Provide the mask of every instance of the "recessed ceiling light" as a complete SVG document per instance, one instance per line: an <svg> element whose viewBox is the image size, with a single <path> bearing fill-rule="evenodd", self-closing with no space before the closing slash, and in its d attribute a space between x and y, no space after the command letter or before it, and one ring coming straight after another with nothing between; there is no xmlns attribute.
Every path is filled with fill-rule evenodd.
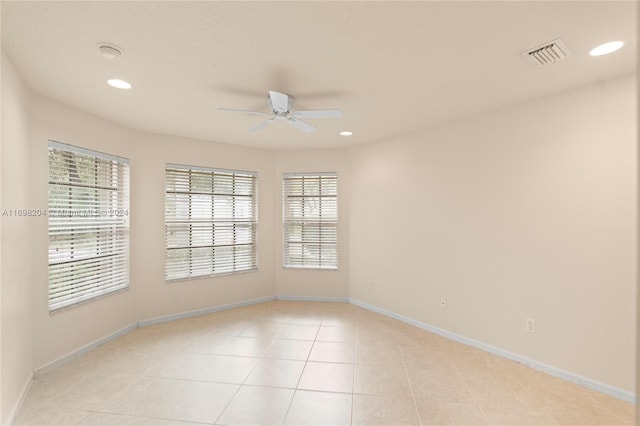
<svg viewBox="0 0 640 426"><path fill-rule="evenodd" d="M608 54L616 51L620 49L624 45L624 41L611 41L597 46L590 50L589 55L592 56L600 56Z"/></svg>
<svg viewBox="0 0 640 426"><path fill-rule="evenodd" d="M341 130L340 135L345 136L351 136L353 133L350 131L342 131Z"/></svg>
<svg viewBox="0 0 640 426"><path fill-rule="evenodd" d="M110 79L106 82L111 86L120 89L131 89L132 85L129 83L123 80L117 79Z"/></svg>

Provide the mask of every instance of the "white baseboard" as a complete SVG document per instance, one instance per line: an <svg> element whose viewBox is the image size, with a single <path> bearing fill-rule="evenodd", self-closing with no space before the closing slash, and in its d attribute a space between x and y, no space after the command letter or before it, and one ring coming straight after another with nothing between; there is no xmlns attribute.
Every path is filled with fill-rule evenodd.
<svg viewBox="0 0 640 426"><path fill-rule="evenodd" d="M133 323L103 337L83 346L36 369L34 372L35 378L39 375L47 372L69 362L77 357L90 351L137 328L137 323Z"/></svg>
<svg viewBox="0 0 640 426"><path fill-rule="evenodd" d="M349 297L341 297L319 296L304 296L284 295L280 295L276 296L276 300L289 301L300 301L323 302L340 302L344 303L349 302Z"/></svg>
<svg viewBox="0 0 640 426"><path fill-rule="evenodd" d="M182 319L202 315L231 309L276 300L274 296L260 298L224 305L207 308L170 315L143 320L139 320L137 323L139 328L157 324Z"/></svg>
<svg viewBox="0 0 640 426"><path fill-rule="evenodd" d="M244 306L276 300L274 296L250 300L236 303L177 314L145 320L138 321L81 347L46 364L34 370L34 376L36 377L69 362L79 356L88 352L137 328L194 316L231 309Z"/></svg>
<svg viewBox="0 0 640 426"><path fill-rule="evenodd" d="M345 297L302 296L280 295L282 296L272 296L192 311L144 320L138 321L86 345L36 369L25 385L20 399L12 411L9 420L9 424L13 423L13 418L19 410L31 384L32 379L57 367L116 338L137 328L176 320L275 300L292 301L337 302L349 303L398 320L441 336L488 352L516 362L551 375L580 385L631 403L636 403L637 397L634 393L592 380L578 375L522 356L499 348L396 313L356 299Z"/></svg>
<svg viewBox="0 0 640 426"><path fill-rule="evenodd" d="M18 400L10 412L7 418L7 425L13 425L16 419L17 415L22 407L23 404L30 389L31 385L33 381L34 374L30 373L24 385L23 386Z"/></svg>
<svg viewBox="0 0 640 426"><path fill-rule="evenodd" d="M519 355L493 346L431 325L361 301L356 299L350 298L349 303L363 308L398 320L441 336L485 351L513 361L562 379L594 390L634 404L636 403L637 397L634 393L627 391L583 377L578 375Z"/></svg>

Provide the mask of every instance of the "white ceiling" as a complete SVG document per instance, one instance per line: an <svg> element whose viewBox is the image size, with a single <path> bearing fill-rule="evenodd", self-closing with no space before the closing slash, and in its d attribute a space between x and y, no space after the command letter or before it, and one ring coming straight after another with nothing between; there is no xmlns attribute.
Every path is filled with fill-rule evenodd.
<svg viewBox="0 0 640 426"><path fill-rule="evenodd" d="M2 44L32 90L75 107L140 130L271 149L293 149L342 147L413 132L433 125L635 71L637 5L633 1L395 2L342 2L86 1L2 1ZM279 121L256 133L246 130L264 118L218 112L217 107L267 110L266 97L270 89L294 95L297 109L342 108L344 116L341 120L308 120L319 128L314 134L304 134ZM549 67L536 67L525 60L519 53L560 37L574 55ZM595 44L618 39L626 40L626 47L612 55L594 58L586 54ZM113 62L100 56L97 46L101 41L119 45L125 54ZM119 77L135 85L131 91L116 90L104 84L107 78ZM337 135L341 129L355 132L350 138Z"/></svg>

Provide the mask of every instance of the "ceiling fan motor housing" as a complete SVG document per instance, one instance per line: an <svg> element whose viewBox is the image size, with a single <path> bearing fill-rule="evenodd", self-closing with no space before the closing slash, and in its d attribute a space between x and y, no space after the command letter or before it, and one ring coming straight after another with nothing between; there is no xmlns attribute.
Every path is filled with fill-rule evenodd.
<svg viewBox="0 0 640 426"><path fill-rule="evenodd" d="M268 96L267 99L268 104L270 109L273 111L276 116L279 116L283 114L285 115L289 113L289 112L293 110L293 98L290 96L288 96L287 106L288 104L287 111L282 112L278 111L277 111L273 104L271 97L272 96Z"/></svg>

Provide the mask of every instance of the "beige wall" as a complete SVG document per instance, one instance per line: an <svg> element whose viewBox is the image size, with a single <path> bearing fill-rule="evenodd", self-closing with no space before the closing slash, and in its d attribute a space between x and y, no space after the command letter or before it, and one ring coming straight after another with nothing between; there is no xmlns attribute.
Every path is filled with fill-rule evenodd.
<svg viewBox="0 0 640 426"><path fill-rule="evenodd" d="M35 369L66 355L76 349L136 322L272 296L348 297L348 184L346 150L282 152L274 152L203 141L133 131L39 96L34 96L31 146L32 191L35 204L47 206L47 140L51 139L129 158L131 167L131 286L129 290L50 315L47 310L47 270L46 266L47 220L43 218L35 221L32 241L34 266ZM164 165L172 163L256 171L259 175L259 272L164 283ZM281 252L281 219L282 215L281 178L283 172L336 171L339 176L339 190L340 238L338 271L283 270ZM73 325L74 333L65 332Z"/></svg>
<svg viewBox="0 0 640 426"><path fill-rule="evenodd" d="M32 252L34 282L35 368L39 368L79 348L141 320L147 320L266 297L272 297L274 293L273 215L273 153L265 151L228 145L132 131L42 97L34 95L31 146L31 169L33 202L39 206L47 206L47 140L51 139L128 158L131 169L131 243L130 266L131 286L128 290L49 315L47 305L47 218L33 221ZM166 162L183 164L254 171L259 172L259 272L164 283L164 168ZM174 291L178 293L178 299L173 298Z"/></svg>
<svg viewBox="0 0 640 426"><path fill-rule="evenodd" d="M276 212L274 225L275 233L275 243L273 247L275 258L276 293L280 297L295 296L326 298L346 298L349 292L348 283L349 260L348 255L349 247L348 243L349 237L348 229L349 215L348 205L349 187L346 150L307 150L305 151L282 151L275 154L275 207ZM305 172L336 172L338 176L338 271L320 270L284 269L282 255L282 177L284 173L302 173Z"/></svg>
<svg viewBox="0 0 640 426"><path fill-rule="evenodd" d="M32 236L31 266L33 281L34 355L34 370L79 348L136 322L134 299L132 289L121 292L51 314L48 311L48 218L42 217L31 221ZM50 139L131 159L134 163L134 133L122 127L40 96L34 95L31 100L30 149L31 191L33 205L43 208L48 206L48 140ZM133 252L131 270L135 268Z"/></svg>
<svg viewBox="0 0 640 426"><path fill-rule="evenodd" d="M33 298L35 331L34 350L34 367L39 368L81 347L137 322L278 295L292 296L346 297L348 293L348 216L347 201L346 151L299 152L281 153L130 130L34 94L32 101L31 144L31 191L34 205L47 206L47 140L51 139L128 158L131 166L131 286L129 290L49 315L47 307L47 219L39 218L32 221L32 267L35 293ZM254 171L259 174L259 272L164 283L164 168L166 163L172 163ZM339 174L340 196L340 268L338 272L283 270L281 266L281 176L283 172L335 171Z"/></svg>
<svg viewBox="0 0 640 426"><path fill-rule="evenodd" d="M32 372L32 297L30 272L32 264L30 253L30 228L34 218L2 215L1 219L0 250L2 254L0 266L0 424L4 424L15 409L22 392L27 384ZM28 92L8 58L2 52L1 85L2 89L1 106L0 185L0 211L12 209L23 209L32 207L28 195L29 172Z"/></svg>
<svg viewBox="0 0 640 426"><path fill-rule="evenodd" d="M131 191L132 209L132 271L131 276L136 300L137 318L143 320L266 297L274 297L274 237L272 224L274 215L273 152L216 143L149 134L138 134L132 144L136 146L136 154L132 163L132 187ZM164 278L164 184L166 163L172 163L258 172L258 253L259 271L255 272L165 283ZM178 300L173 299L173 292L178 292Z"/></svg>
<svg viewBox="0 0 640 426"><path fill-rule="evenodd" d="M350 297L629 392L635 392L636 288L636 182L637 178L635 80L629 76L497 111L384 142L361 146L350 150ZM537 334L525 333L526 317L537 319ZM440 309L440 298L448 298L448 309Z"/></svg>

